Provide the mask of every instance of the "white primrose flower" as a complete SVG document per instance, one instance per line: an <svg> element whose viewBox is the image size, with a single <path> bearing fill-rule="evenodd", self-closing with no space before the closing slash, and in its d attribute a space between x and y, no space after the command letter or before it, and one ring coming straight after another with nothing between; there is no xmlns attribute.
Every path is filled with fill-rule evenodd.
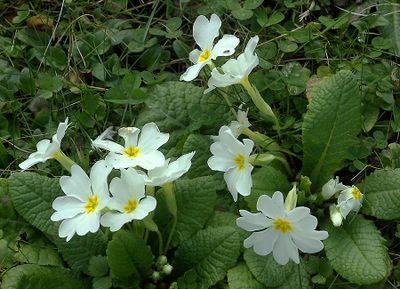
<svg viewBox="0 0 400 289"><path fill-rule="evenodd" d="M57 130L56 134L52 136L52 140L44 139L38 142L36 146L37 147L37 151L29 155L28 159L19 164L19 166L23 171L38 163L47 161L49 159L56 158L59 153L61 154L60 148L61 142L69 125L68 122L68 116L65 121L60 123Z"/></svg>
<svg viewBox="0 0 400 289"><path fill-rule="evenodd" d="M229 127L231 130L234 136L237 137L241 134L244 129L250 127L251 125L247 117L248 109L247 111L243 111L241 110L241 106L239 106L239 108L237 112L237 120L230 123Z"/></svg>
<svg viewBox="0 0 400 289"><path fill-rule="evenodd" d="M134 220L143 220L149 213L155 209L156 205L156 198L149 196L145 196L145 182L143 176L139 175L132 167L127 169L121 169L121 178L113 178L110 184L110 191L113 196L108 206L111 209L115 211L105 213L101 219L101 226L110 227L110 230L114 232L120 229L124 224Z"/></svg>
<svg viewBox="0 0 400 289"><path fill-rule="evenodd" d="M52 206L56 211L51 216L51 221L58 221L63 220L59 228L59 236L66 239L67 242L73 237L75 233L81 236L90 232L94 233L99 229L101 210L107 206L110 199L108 189L107 178L113 167L108 167L103 159L94 164L91 170L90 179L80 166L74 164L71 168L71 176L62 176L60 179L60 185L66 196L58 197L53 201Z"/></svg>
<svg viewBox="0 0 400 289"><path fill-rule="evenodd" d="M212 69L211 76L208 82L208 89L204 90L204 94L209 92L217 87L225 87L242 82L245 78L246 79L251 72L259 63L259 59L256 53L254 52L256 47L259 40L259 36L255 36L250 39L247 44L245 48L244 53L240 54L237 59L232 59L228 60L225 64L221 66L222 73L216 68Z"/></svg>
<svg viewBox="0 0 400 289"><path fill-rule="evenodd" d="M344 219L345 218L346 218L348 214L352 211L358 212L362 205L363 195L359 189L355 186L351 186L353 187L348 187L339 194L337 207Z"/></svg>
<svg viewBox="0 0 400 289"><path fill-rule="evenodd" d="M160 186L166 183L171 182L179 178L189 170L191 166L191 160L195 153L196 152L192 152L187 154L183 155L173 162L169 163L170 159L167 159L163 165L152 170L149 170L147 175L144 175L145 179L146 185L155 186Z"/></svg>
<svg viewBox="0 0 400 289"><path fill-rule="evenodd" d="M206 64L210 64L219 56L229 56L233 54L237 45L239 44L239 39L232 35L224 35L214 46L214 40L219 34L219 30L221 26L221 20L216 14L212 14L210 20L209 20L203 15L198 16L195 21L193 27L193 36L197 44L202 50L196 49L190 52L189 57L190 61L195 65L190 66L183 75L182 74L179 80L190 81L196 78L201 70Z"/></svg>
<svg viewBox="0 0 400 289"><path fill-rule="evenodd" d="M155 123L147 123L141 130L135 127L123 127L118 130L118 134L123 138L125 142L124 146L103 138L97 138L91 143L95 147L105 149L111 152L106 158L107 163L118 169L138 166L150 170L163 165L165 160L164 155L157 149L169 140L169 133L161 133Z"/></svg>
<svg viewBox="0 0 400 289"><path fill-rule="evenodd" d="M336 178L333 178L323 185L321 193L324 200L326 200L330 199L333 195L339 191L349 188L340 182L339 183L339 178L337 175Z"/></svg>
<svg viewBox="0 0 400 289"><path fill-rule="evenodd" d="M327 231L319 231L315 230L318 222L317 218L310 214L310 209L306 207L297 207L289 211L285 211L283 196L281 192L278 191L273 194L272 198L266 195L260 196L257 202L257 207L258 213L251 213L245 210L239 210L241 216L236 221L238 226L247 231L253 232L248 238L244 240L244 247L247 248L253 247L256 254L265 256L272 252L276 262L282 265L287 264L290 258L299 265L299 254L298 250L305 253L316 253L322 250L324 246L321 241L328 237Z"/></svg>
<svg viewBox="0 0 400 289"><path fill-rule="evenodd" d="M220 128L218 137L213 140L217 140L210 146L210 150L213 156L208 159L208 166L213 170L225 172L224 174L224 178L227 184L229 192L232 194L234 201L237 201L238 195L247 196L251 193L252 182L251 173L253 169L253 166L249 164L249 157L254 145L253 141L249 139L244 139L243 143L236 139L229 127L225 126Z"/></svg>

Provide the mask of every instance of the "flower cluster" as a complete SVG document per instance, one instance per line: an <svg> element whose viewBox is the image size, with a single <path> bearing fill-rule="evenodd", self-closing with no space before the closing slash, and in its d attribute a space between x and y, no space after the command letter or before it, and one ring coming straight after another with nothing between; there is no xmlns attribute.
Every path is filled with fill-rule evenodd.
<svg viewBox="0 0 400 289"><path fill-rule="evenodd" d="M344 220L351 211L358 212L362 205L363 195L359 189L355 186L350 186L344 185L340 182L338 177L330 179L322 188L322 192L321 193L324 200L327 200L336 195L337 195L337 204L332 204L330 207L330 215L332 222L334 226L341 226Z"/></svg>
<svg viewBox="0 0 400 289"><path fill-rule="evenodd" d="M124 146L110 140L110 128L92 142L93 147L108 150L109 153L104 160L97 161L92 167L89 175L78 165L73 162L61 152L60 145L68 125L68 118L64 123L60 123L57 134L53 136L52 141L42 140L37 144L38 151L30 155L28 159L20 164L21 169L26 169L39 162L43 162L52 158L58 160L71 172L71 176L61 176L60 181L60 186L65 195L56 198L52 205L55 211L51 217L51 221L62 221L59 228L59 236L69 241L75 234L82 236L90 232L96 232L100 226L109 227L111 231L117 231L126 223L136 220L141 220L148 216L156 207L157 203L154 197L146 194L146 186L160 186L172 182L187 172L191 165L191 160L195 152L187 153L171 163L158 149L169 140L169 134L160 132L156 124L150 123L143 126L142 130L135 127L123 127L118 130L118 135L124 139ZM113 169L117 169L121 172L119 177L114 177L108 184L108 177Z"/></svg>

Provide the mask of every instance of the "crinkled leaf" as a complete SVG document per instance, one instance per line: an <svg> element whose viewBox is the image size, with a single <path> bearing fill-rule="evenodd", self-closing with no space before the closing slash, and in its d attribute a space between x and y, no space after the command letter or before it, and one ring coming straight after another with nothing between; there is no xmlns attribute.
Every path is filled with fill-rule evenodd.
<svg viewBox="0 0 400 289"><path fill-rule="evenodd" d="M231 289L262 289L266 288L263 284L257 281L251 273L245 263L239 263L238 265L228 271L227 276L229 287Z"/></svg>
<svg viewBox="0 0 400 289"><path fill-rule="evenodd" d="M384 240L372 221L364 219L360 214L352 218L348 218L341 227L335 227L330 223L323 227L329 232L329 238L324 241L326 254L333 268L343 277L353 283L366 285L376 283L387 277L390 273L391 267L389 258L387 248L384 244Z"/></svg>
<svg viewBox="0 0 400 289"><path fill-rule="evenodd" d="M12 268L4 274L0 289L36 289L41 288L64 289L83 289L87 288L83 282L75 277L72 271L59 267L43 266L32 264L24 264Z"/></svg>
<svg viewBox="0 0 400 289"><path fill-rule="evenodd" d="M244 253L244 259L249 269L256 279L261 283L267 287L276 287L281 285L285 283L288 277L295 271L294 263L290 261L287 265L282 266L276 262L271 254L264 256L257 255L252 249L246 249Z"/></svg>
<svg viewBox="0 0 400 289"><path fill-rule="evenodd" d="M50 178L36 174L36 173L25 172L23 173L15 173L10 178L10 194L14 205L17 211L24 219L47 235L57 246L64 258L74 269L79 270L84 269L93 255L103 254L105 248L106 240L103 234L99 231L94 234L90 233L85 236L74 236L68 243L58 237L58 224L50 220L50 217L54 211L51 205L55 198L63 194L59 185L58 179Z"/></svg>
<svg viewBox="0 0 400 289"><path fill-rule="evenodd" d="M109 242L107 249L107 257L112 273L121 278L132 276L136 278L142 278L149 274L153 261L153 256L149 248L144 241L132 232L121 230L113 235L113 240Z"/></svg>
<svg viewBox="0 0 400 289"><path fill-rule="evenodd" d="M271 196L276 191L280 191L285 195L291 188L291 187L286 175L280 171L271 166L267 166L259 169L254 169L252 175L253 184L252 191L251 195L244 198L251 210L255 210L257 201L260 196L264 194Z"/></svg>
<svg viewBox="0 0 400 289"><path fill-rule="evenodd" d="M381 219L390 220L400 218L400 169L396 169L394 170L378 170L366 177L362 184L359 187L364 195L362 211L363 213L374 216Z"/></svg>
<svg viewBox="0 0 400 289"><path fill-rule="evenodd" d="M207 161L211 156L210 147L212 143L211 137L198 134L190 134L187 138L184 144L182 153L188 153L193 151L197 151L192 159L192 164L190 169L186 174L188 177L203 176L209 175L213 173L208 166Z"/></svg>
<svg viewBox="0 0 400 289"><path fill-rule="evenodd" d="M94 256L90 259L89 263L88 270L90 276L95 277L99 277L104 276L108 273L109 267L108 263L107 258L106 256Z"/></svg>
<svg viewBox="0 0 400 289"><path fill-rule="evenodd" d="M345 160L351 157L349 149L354 142L355 137L361 131L361 114L360 109L361 105L360 100L359 88L355 78L350 71L340 71L336 75L321 82L312 89L311 95L312 99L304 118L303 127L304 154L303 165L303 175L309 176L312 182L312 186L315 190L319 188L340 169L343 167Z"/></svg>
<svg viewBox="0 0 400 289"><path fill-rule="evenodd" d="M240 252L240 241L239 236L235 229L228 227L220 227L218 228L208 228L199 232L192 238L182 243L176 252L175 267L178 273L182 273L186 271L186 273L178 279L178 284L180 289L190 288L205 289L209 287L224 278L228 270L235 265Z"/></svg>

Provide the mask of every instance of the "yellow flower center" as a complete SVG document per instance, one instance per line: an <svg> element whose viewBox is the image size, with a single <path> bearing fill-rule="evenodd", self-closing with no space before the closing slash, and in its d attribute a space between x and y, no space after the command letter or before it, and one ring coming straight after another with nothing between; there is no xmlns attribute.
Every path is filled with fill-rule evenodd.
<svg viewBox="0 0 400 289"><path fill-rule="evenodd" d="M206 49L206 50L202 52L198 58L198 61L196 62L201 63L209 59L211 55L211 54L210 50Z"/></svg>
<svg viewBox="0 0 400 289"><path fill-rule="evenodd" d="M140 148L132 146L129 146L128 148L123 151L123 154L128 157L133 158L134 158L138 157L140 150Z"/></svg>
<svg viewBox="0 0 400 289"><path fill-rule="evenodd" d="M355 200L359 200L361 198L362 194L360 190L355 186L354 187L353 185L352 190L351 192Z"/></svg>
<svg viewBox="0 0 400 289"><path fill-rule="evenodd" d="M292 230L292 226L291 223L285 220L281 219L277 219L271 223L274 225L275 230L279 231L283 234L287 234L286 233L291 231Z"/></svg>
<svg viewBox="0 0 400 289"><path fill-rule="evenodd" d="M89 214L93 213L96 209L98 205L98 199L97 195L95 195L91 197L88 197L87 203L85 204L84 208L87 214Z"/></svg>
<svg viewBox="0 0 400 289"><path fill-rule="evenodd" d="M240 154L239 154L235 157L234 162L236 163L237 167L238 170L240 171L244 169L245 167L245 159L244 155Z"/></svg>
<svg viewBox="0 0 400 289"><path fill-rule="evenodd" d="M136 209L137 205L137 200L135 199L132 199L128 200L128 201L124 207L125 214L126 213L131 213Z"/></svg>

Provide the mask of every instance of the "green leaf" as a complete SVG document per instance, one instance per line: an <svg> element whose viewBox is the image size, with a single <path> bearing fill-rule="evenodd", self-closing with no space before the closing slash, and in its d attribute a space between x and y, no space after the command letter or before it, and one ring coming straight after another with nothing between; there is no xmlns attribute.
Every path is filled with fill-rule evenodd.
<svg viewBox="0 0 400 289"><path fill-rule="evenodd" d="M189 177L192 177L209 175L213 173L208 167L207 160L211 157L210 146L212 144L212 140L210 136L206 136L198 134L189 135L184 144L182 153L188 153L193 151L197 151L196 152L192 159L192 164L190 170L185 174Z"/></svg>
<svg viewBox="0 0 400 289"><path fill-rule="evenodd" d="M180 82L173 82L171 81L155 86L147 91L148 98L146 102L148 109L142 109L137 118L137 125L140 126L152 121L157 123L161 131L190 131L198 128L202 125L209 126L214 128L226 123L229 115L229 109L222 99L211 93L203 95L203 88L198 87L190 83Z"/></svg>
<svg viewBox="0 0 400 289"><path fill-rule="evenodd" d="M31 244L27 244L23 243L19 245L19 249L15 256L15 257L20 263L24 263L42 265L63 266L63 262L58 253L57 252L56 248L47 247L42 244L36 242Z"/></svg>
<svg viewBox="0 0 400 289"><path fill-rule="evenodd" d="M74 236L68 243L58 237L58 223L52 222L50 217L54 211L51 205L55 198L59 196L64 195L61 190L58 179L45 177L35 173L26 172L22 173L15 173L9 178L10 184L10 194L16 210L25 220L46 234L57 246L59 251L70 265L73 269L80 270L86 268L90 259L93 255L98 255L104 253L106 240L101 231L83 236Z"/></svg>
<svg viewBox="0 0 400 289"><path fill-rule="evenodd" d="M93 289L108 289L112 287L112 280L110 277L106 276L107 277L99 277L93 278Z"/></svg>
<svg viewBox="0 0 400 289"><path fill-rule="evenodd" d="M263 284L257 281L251 273L245 263L239 263L239 264L228 271L227 276L229 287L231 289L262 289L266 288Z"/></svg>
<svg viewBox="0 0 400 289"><path fill-rule="evenodd" d="M93 277L101 277L107 275L109 268L107 257L103 256L93 256L90 260L88 268L89 275Z"/></svg>
<svg viewBox="0 0 400 289"><path fill-rule="evenodd" d="M149 275L153 260L153 256L149 248L144 241L132 232L121 230L114 234L112 241L109 242L107 249L107 256L111 271L118 277L121 278L127 277L132 275L136 278L144 277Z"/></svg>
<svg viewBox="0 0 400 289"><path fill-rule="evenodd" d="M372 221L364 219L361 215L358 215L346 221L344 225L340 227L335 227L329 222L324 228L329 232L329 238L324 241L326 254L333 268L343 277L353 283L366 285L376 283L386 278L390 273L391 268L389 256L383 239Z"/></svg>
<svg viewBox="0 0 400 289"><path fill-rule="evenodd" d="M302 174L309 176L312 182L312 186L314 190L319 189L327 181L339 170L343 167L345 160L351 157L349 149L354 142L356 136L361 130L361 107L359 90L358 85L353 74L349 71L340 71L334 76L320 82L312 89L311 94L312 99L304 118L303 127L304 156L303 163L303 170Z"/></svg>
<svg viewBox="0 0 400 289"><path fill-rule="evenodd" d="M393 170L378 170L366 177L359 187L364 196L362 212L366 214L371 215L380 219L389 220L400 218L400 169Z"/></svg>
<svg viewBox="0 0 400 289"><path fill-rule="evenodd" d="M59 267L43 266L32 264L24 264L12 268L4 274L0 289L36 289L41 288L64 289L83 289L87 288L84 283L76 278L72 271Z"/></svg>
<svg viewBox="0 0 400 289"><path fill-rule="evenodd" d="M263 2L263 0L246 0L244 3L244 8L252 10L255 9L260 6Z"/></svg>
<svg viewBox="0 0 400 289"><path fill-rule="evenodd" d="M306 88L306 84L310 77L311 73L309 69L305 68L304 68L297 62L291 62L287 64L282 68L283 81L284 80L287 86L288 91L290 95L298 95L304 92Z"/></svg>
<svg viewBox="0 0 400 289"><path fill-rule="evenodd" d="M61 90L63 85L62 82L61 78L57 76L53 76L47 73L40 73L38 76L37 83L40 89L45 90L52 92L56 92Z"/></svg>
<svg viewBox="0 0 400 289"><path fill-rule="evenodd" d="M295 267L293 262L291 261L286 265L283 266L278 264L273 258L272 253L266 256L262 256L258 255L251 249L246 249L243 256L246 263L249 269L255 278L262 284L267 287L276 287L281 285L285 283L290 275L295 271Z"/></svg>
<svg viewBox="0 0 400 289"><path fill-rule="evenodd" d="M234 266L240 253L240 241L239 236L236 230L230 227L221 227L217 228L208 228L199 232L192 238L182 243L176 252L175 265L177 272L182 273L186 271L186 273L178 279L178 284L180 289L188 288L195 289L204 289L208 288L224 278L228 270Z"/></svg>
<svg viewBox="0 0 400 289"><path fill-rule="evenodd" d="M243 8L239 8L239 9L232 11L232 16L239 20L245 20L249 19L253 16L253 12L254 11Z"/></svg>
<svg viewBox="0 0 400 289"><path fill-rule="evenodd" d="M146 95L140 87L141 81L141 77L139 72L133 71L135 72L130 72L125 75L121 82L117 82L112 88L106 91L104 100L110 102L120 104L138 104L144 102L147 97Z"/></svg>
<svg viewBox="0 0 400 289"><path fill-rule="evenodd" d="M380 5L378 12L390 23L381 28L382 33L382 37L386 39L390 39L392 43L392 49L396 56L400 56L400 15L398 12L398 6L397 2L393 1L387 1L384 5Z"/></svg>
<svg viewBox="0 0 400 289"><path fill-rule="evenodd" d="M251 195L245 198L245 200L251 210L256 210L256 204L259 197L264 194L271 196L276 191L281 191L285 195L291 188L290 184L285 174L271 166L263 167L264 168L254 169L252 174L253 186Z"/></svg>
<svg viewBox="0 0 400 289"><path fill-rule="evenodd" d="M297 43L293 42L292 41L283 39L283 40L278 41L278 45L281 51L288 53L296 51L298 47Z"/></svg>
<svg viewBox="0 0 400 289"><path fill-rule="evenodd" d="M209 176L188 180L178 180L174 182L174 189L176 197L178 211L177 218L177 224L173 242L176 245L188 239L199 230L203 228L208 219L213 213L217 198L215 180Z"/></svg>
<svg viewBox="0 0 400 289"><path fill-rule="evenodd" d="M271 26L280 23L283 19L284 21L285 15L278 11L275 11L268 19L267 23L266 23L265 27Z"/></svg>

